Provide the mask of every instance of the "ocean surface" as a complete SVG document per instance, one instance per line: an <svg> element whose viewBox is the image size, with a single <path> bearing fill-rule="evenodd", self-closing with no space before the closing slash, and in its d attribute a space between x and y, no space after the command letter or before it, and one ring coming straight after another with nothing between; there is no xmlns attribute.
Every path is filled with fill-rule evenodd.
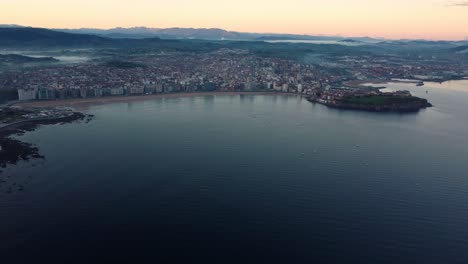
<svg viewBox="0 0 468 264"><path fill-rule="evenodd" d="M412 114L386 114L330 109L296 96L267 95L205 96L87 106L85 111L96 116L90 123L76 123L42 127L17 138L36 144L45 158L8 167L0 176L3 181L0 190L0 263L87 263L124 260L131 263L464 263L468 262L468 80L440 84L431 82L419 88L412 84L390 83L388 90L408 89L433 103L434 107ZM12 193L4 193L8 185L13 187Z"/></svg>

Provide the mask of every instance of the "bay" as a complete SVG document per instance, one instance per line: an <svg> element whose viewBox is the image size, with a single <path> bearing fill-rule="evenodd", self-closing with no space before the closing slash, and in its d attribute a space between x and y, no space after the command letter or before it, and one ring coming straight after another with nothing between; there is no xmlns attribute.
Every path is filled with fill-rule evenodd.
<svg viewBox="0 0 468 264"><path fill-rule="evenodd" d="M84 111L95 115L93 122L46 126L18 138L36 144L46 159L27 162L8 167L1 175L7 181L0 189L0 247L3 257L13 263L53 260L83 261L94 259L148 262L171 261L231 263L270 262L301 263L465 263L468 259L468 146L466 139L468 128L468 80L418 86L393 82L386 85L389 90L409 90L414 94L428 99L435 106L413 114L372 113L331 109L296 96L278 95L240 95L173 98L89 106ZM24 190L6 194L5 187L14 183L24 185Z"/></svg>

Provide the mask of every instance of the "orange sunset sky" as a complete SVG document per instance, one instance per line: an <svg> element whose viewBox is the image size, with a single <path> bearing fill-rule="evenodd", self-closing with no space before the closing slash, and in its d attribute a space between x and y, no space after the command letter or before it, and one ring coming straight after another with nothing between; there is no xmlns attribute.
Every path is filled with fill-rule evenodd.
<svg viewBox="0 0 468 264"><path fill-rule="evenodd" d="M392 38L414 38L460 40L468 38L468 1L422 0L292 0L285 1L269 0L238 0L234 1L216 0L173 0L169 1L153 0L0 0L0 24L17 24L29 26L53 28L79 28L83 27L98 28L127 27L142 26L163 28L168 27L214 27L243 32L311 34L353 36L366 36Z"/></svg>

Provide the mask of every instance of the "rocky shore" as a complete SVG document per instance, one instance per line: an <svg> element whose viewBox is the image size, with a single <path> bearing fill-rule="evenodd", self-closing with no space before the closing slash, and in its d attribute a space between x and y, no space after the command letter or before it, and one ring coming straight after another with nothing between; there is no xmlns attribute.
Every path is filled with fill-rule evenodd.
<svg viewBox="0 0 468 264"><path fill-rule="evenodd" d="M11 136L23 134L28 131L32 131L41 125L63 124L80 120L89 121L91 120L92 116L77 112L73 112L66 116L26 120L25 120L5 125L0 128L0 176L1 174L1 168L5 168L9 164L15 164L21 160L26 160L38 158L45 158L39 154L39 149L35 146L29 143L19 141L19 140L11 138Z"/></svg>

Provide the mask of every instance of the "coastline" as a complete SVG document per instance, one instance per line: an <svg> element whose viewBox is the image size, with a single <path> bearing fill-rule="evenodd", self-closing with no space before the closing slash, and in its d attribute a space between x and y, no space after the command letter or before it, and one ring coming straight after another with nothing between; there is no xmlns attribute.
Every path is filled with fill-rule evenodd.
<svg viewBox="0 0 468 264"><path fill-rule="evenodd" d="M413 84L417 86L425 85L422 81L416 80L395 79L386 81L382 80L358 80L345 82L344 85L352 86L350 90L360 91L355 93L346 91L330 92L327 90L313 94L306 99L312 103L317 103L332 108L347 110L355 110L371 112L383 112L406 113L416 112L429 107L434 106L425 99L414 96L408 91L403 91L381 92L387 86L374 86L377 85L387 85L393 83L398 83Z"/></svg>
<svg viewBox="0 0 468 264"><path fill-rule="evenodd" d="M205 92L183 93L152 94L152 95L123 96L96 97L94 98L72 99L40 101L17 102L13 106L22 107L72 107L89 105L94 104L100 104L113 103L126 102L141 101L164 98L178 98L187 97L210 96L223 96L246 95L297 95L295 94L286 93L271 91L264 91L260 92Z"/></svg>
<svg viewBox="0 0 468 264"><path fill-rule="evenodd" d="M79 110L94 104L102 104L151 100L163 98L175 98L205 96L226 96L249 95L275 95L290 96L299 94L286 93L270 91L264 92L208 92L186 93L161 94L132 96L123 96L92 98L45 101L15 102L8 105L21 109L37 109L35 111L45 108L53 108L68 107L74 109L72 115L58 118L53 117L19 121L5 125L0 127L0 177L2 174L2 169L9 165L14 164L22 160L27 161L33 159L44 159L45 157L41 155L38 147L32 144L10 137L16 135L21 135L27 132L32 131L40 126L44 125L63 124L78 121L91 122L93 115L83 113ZM6 192L11 194L11 188Z"/></svg>
<svg viewBox="0 0 468 264"><path fill-rule="evenodd" d="M375 85L391 83L416 83L422 82L418 80L382 80L374 79L370 79L368 80L358 80L348 81L343 84L350 87L368 87L368 85Z"/></svg>
<svg viewBox="0 0 468 264"><path fill-rule="evenodd" d="M432 83L430 82L437 83L443 83L452 81L467 80L468 78L468 77L463 77L461 78L456 78L440 80L433 80L429 79L425 80L415 79L398 79L382 80L378 79L358 80L348 81L344 82L344 85L350 87L360 88L364 87L368 87L372 88L374 84L375 85L384 85L390 83L405 83L410 84L427 83L425 82Z"/></svg>
<svg viewBox="0 0 468 264"><path fill-rule="evenodd" d="M78 112L73 112L73 114L64 117L48 118L26 120L13 123L0 127L0 176L2 173L2 169L11 164L15 164L22 160L27 161L31 159L45 159L39 152L39 149L33 144L21 141L10 136L21 135L27 132L35 130L38 127L44 125L63 124L83 120L87 122L91 121L93 115L89 115Z"/></svg>

